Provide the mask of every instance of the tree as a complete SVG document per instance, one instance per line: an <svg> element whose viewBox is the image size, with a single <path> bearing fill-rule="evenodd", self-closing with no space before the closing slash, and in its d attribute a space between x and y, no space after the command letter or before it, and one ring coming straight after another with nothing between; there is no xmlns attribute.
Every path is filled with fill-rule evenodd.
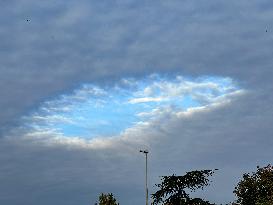
<svg viewBox="0 0 273 205"><path fill-rule="evenodd" d="M99 197L99 205L119 205L117 202L117 201L114 197L112 193L104 194L103 192Z"/></svg>
<svg viewBox="0 0 273 205"><path fill-rule="evenodd" d="M203 170L199 171L195 171L187 172L186 175L182 176L170 175L172 176L161 176L161 183L155 185L160 189L156 193L152 194L153 201L152 204L154 205L162 203L166 205L212 205L207 201L205 201L199 198L191 198L186 190L194 191L199 188L203 189L203 187L208 185L209 181L208 177L212 175L215 172L211 170Z"/></svg>
<svg viewBox="0 0 273 205"><path fill-rule="evenodd" d="M269 205L273 204L273 168L272 164L262 168L258 167L257 166L257 171L250 174L248 173L243 175L243 178L238 184L235 188L234 192L237 196L237 203L239 203L239 205Z"/></svg>

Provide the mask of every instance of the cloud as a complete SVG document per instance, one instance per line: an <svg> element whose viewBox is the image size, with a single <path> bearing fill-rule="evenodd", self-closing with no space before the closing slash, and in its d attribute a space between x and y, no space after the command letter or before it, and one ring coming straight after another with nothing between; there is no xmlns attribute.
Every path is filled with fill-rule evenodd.
<svg viewBox="0 0 273 205"><path fill-rule="evenodd" d="M270 54L272 39L271 35L264 32L271 24L271 13L263 8L270 8L270 3L263 1L255 1L249 4L245 0L239 3L234 1L227 3L222 1L209 4L205 3L178 2L168 3L162 1L146 3L120 2L109 4L96 1L81 1L76 4L70 1L55 3L51 1L41 4L30 1L26 3L19 3L15 1L10 1L5 3L1 19L9 23L2 26L1 37L3 44L1 54L1 86L6 88L1 90L1 106L6 111L0 121L7 126L27 110L37 106L39 102L73 88L81 82L102 82L111 83L117 79L127 76L143 76L156 71L164 73L176 72L186 75L221 75L244 81L250 85L263 83L262 79L269 79L272 73L270 68L271 62ZM64 18L68 22L72 17L71 24L62 24ZM75 13L85 17L75 19ZM11 102L13 108L9 110ZM26 23L27 18L32 20Z"/></svg>
<svg viewBox="0 0 273 205"><path fill-rule="evenodd" d="M48 134L56 134L60 138L71 137L91 139L101 137L107 137L117 136L125 130L136 125L149 123L159 117L168 112L174 114L181 113L190 114L211 106L228 102L236 95L246 92L239 88L233 83L231 79L216 77L206 77L195 79L187 79L180 76L166 79L160 76L154 74L142 79L134 80L134 84L130 86L122 87L124 80L113 87L99 87L91 84L87 84L67 95L62 95L42 104L40 108L27 116L22 117L18 132L22 133L22 129L29 136ZM71 140L76 142L79 140Z"/></svg>
<svg viewBox="0 0 273 205"><path fill-rule="evenodd" d="M114 192L123 204L144 204L143 174L144 166L143 156L137 154L139 148L147 148L151 151L149 157L150 185L158 181L158 176L175 173L179 174L192 169L215 168L220 169L213 180L214 185L205 192L205 197L220 203L232 200L232 189L242 173L271 162L272 134L272 42L272 3L266 0L246 1L219 1L215 2L201 1L119 1L114 2L81 0L76 3L72 1L46 1L42 3L31 0L24 1L4 0L0 2L1 9L0 16L1 25L0 32L1 43L0 50L0 148L1 152L0 159L0 204L26 204L91 204L100 192ZM224 96L216 99L213 91L211 99L197 92L193 98L206 101L216 100L209 106L202 106L174 114L171 108L151 110L160 116L148 122L143 121L123 132L121 137L94 140L92 145L86 146L86 141L79 138L71 138L56 144L65 137L60 133L45 129L40 129L30 137L22 126L21 116L28 116L36 111L47 113L68 112L74 107L72 102L83 103L88 95L101 96L106 94L99 88L106 87L114 88L117 82L123 79L125 88L133 88L138 80L153 73L158 73L167 77L180 75L195 79L200 76L218 76L227 77L249 92L242 95ZM164 92L176 96L186 91L173 88L172 84L159 83ZM155 98L153 87L148 87L142 96L136 94L134 99ZM55 117L43 118L38 114L38 121L43 120L53 122L72 119ZM221 92L225 86L215 87L215 83L204 83ZM52 143L39 143L50 139L54 139ZM82 84L98 86L84 88ZM73 94L73 90L83 90Z"/></svg>
<svg viewBox="0 0 273 205"><path fill-rule="evenodd" d="M8 185L7 203L11 201L15 204L18 199L27 203L36 203L40 199L42 204L55 203L89 203L94 200L100 192L110 191L115 193L123 204L133 203L137 204L143 201L141 197L145 193L142 189L144 176L144 160L137 150L142 147L150 149L149 160L149 175L151 192L156 188L151 186L159 181L158 176L175 173L181 174L188 170L210 168L220 168L219 172L212 179L212 185L205 193L205 197L219 203L230 201L233 197L232 190L242 173L254 169L256 165L265 165L272 156L270 151L271 143L271 124L259 121L261 117L270 123L272 118L267 107L257 105L257 100L262 96L251 93L233 99L232 103L209 107L203 109L189 115L175 115L169 112L162 113L161 117L149 123L127 130L121 137L108 139L97 139L90 144L81 139L70 139L61 143L41 144L37 139L29 141L25 139L11 138L2 141L1 146L4 153L15 153L11 155L3 155L1 159L3 166L1 166L2 175L8 170L16 170L10 175L4 174L5 178L3 183ZM15 184L11 183L13 175L21 178L16 183L16 187L22 187L22 194L15 198L11 198L16 191ZM32 188L31 194L27 200L25 196L29 193L30 189L23 189L24 185ZM53 133L47 133L48 137L52 138ZM221 194L214 196L217 189ZM35 133L35 137L41 136L41 133ZM4 163L6 159L13 163ZM240 106L247 103L251 106ZM65 193L71 193L65 197ZM128 199L128 195L133 196ZM46 133L42 134L46 137Z"/></svg>
<svg viewBox="0 0 273 205"><path fill-rule="evenodd" d="M146 98L137 98L129 100L129 103L134 104L138 103L153 102L159 102L165 100L162 98L154 98L150 97L150 98L148 97L144 97Z"/></svg>

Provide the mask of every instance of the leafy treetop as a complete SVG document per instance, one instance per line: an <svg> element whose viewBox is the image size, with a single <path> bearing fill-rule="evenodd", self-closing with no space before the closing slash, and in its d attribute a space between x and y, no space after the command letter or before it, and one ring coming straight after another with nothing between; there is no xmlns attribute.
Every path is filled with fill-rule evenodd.
<svg viewBox="0 0 273 205"><path fill-rule="evenodd" d="M156 185L159 189L156 193L152 194L153 202L152 204L154 205L162 203L166 205L209 205L212 204L199 198L191 198L186 190L194 191L197 189L203 189L203 187L209 185L209 181L208 177L212 175L215 172L212 170L203 170L199 171L195 171L187 172L186 175L182 176L170 175L172 176L161 176L161 183Z"/></svg>
<svg viewBox="0 0 273 205"><path fill-rule="evenodd" d="M239 205L272 205L273 203L273 166L271 165L267 165L267 166L262 168L258 167L257 166L257 171L250 174L248 173L243 175L243 178L238 184L235 188L234 192L237 196L238 197L237 202Z"/></svg>
<svg viewBox="0 0 273 205"><path fill-rule="evenodd" d="M108 193L106 194L102 193L99 197L99 205L119 205L117 202L117 201L114 197L112 193Z"/></svg>

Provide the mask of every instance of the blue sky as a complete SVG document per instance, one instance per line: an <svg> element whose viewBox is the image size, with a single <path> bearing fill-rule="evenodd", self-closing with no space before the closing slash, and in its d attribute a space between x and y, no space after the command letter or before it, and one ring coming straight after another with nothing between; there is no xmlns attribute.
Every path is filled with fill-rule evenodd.
<svg viewBox="0 0 273 205"><path fill-rule="evenodd" d="M149 184L150 194L157 189L153 185L159 182L158 176L183 173L197 169L220 169L212 178L211 186L198 194L203 198L219 204L224 204L235 199L233 190L243 173L254 171L257 165L261 166L272 163L273 125L273 69L272 51L273 39L273 2L268 0L214 0L210 1L204 0L152 0L148 1L120 0L113 1L99 0L48 0L43 2L35 0L1 0L0 5L0 179L0 204L11 205L57 205L94 204L100 192L113 192L120 204L137 205L145 203L144 176L144 160L138 149L149 149Z"/></svg>
<svg viewBox="0 0 273 205"><path fill-rule="evenodd" d="M160 117L160 112L170 109L174 112L177 113L195 108L208 106L219 101L231 94L242 90L229 78L210 76L195 78L188 78L180 76L166 77L162 77L158 74L154 74L141 79L123 79L113 87L100 87L90 84L83 84L80 88L75 90L70 94L62 95L50 101L46 102L32 114L22 119L28 119L25 126L33 128L30 132L46 130L58 133L66 137L79 137L88 139L104 137L111 137L118 136L127 129L142 123L148 122Z"/></svg>

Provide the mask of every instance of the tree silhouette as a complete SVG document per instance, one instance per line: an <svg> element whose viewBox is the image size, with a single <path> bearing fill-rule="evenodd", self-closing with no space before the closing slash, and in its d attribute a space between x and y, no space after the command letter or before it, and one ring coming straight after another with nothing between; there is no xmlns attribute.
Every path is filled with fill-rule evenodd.
<svg viewBox="0 0 273 205"><path fill-rule="evenodd" d="M250 174L248 173L243 175L243 178L238 184L235 188L234 192L237 196L238 197L237 202L240 205L272 205L273 203L273 168L272 164L262 168L257 167L257 171Z"/></svg>
<svg viewBox="0 0 273 205"><path fill-rule="evenodd" d="M114 197L112 193L108 193L106 194L102 193L99 197L99 204L97 205L119 205L119 203L117 203L117 201Z"/></svg>
<svg viewBox="0 0 273 205"><path fill-rule="evenodd" d="M152 204L154 205L162 203L166 205L212 205L207 201L205 201L199 198L191 198L186 190L194 191L197 189L203 189L203 187L209 185L209 181L208 177L212 175L215 172L212 170L203 170L199 171L195 171L187 172L186 175L182 176L170 175L172 176L161 176L161 183L155 185L160 189L156 193L152 194L153 201Z"/></svg>

